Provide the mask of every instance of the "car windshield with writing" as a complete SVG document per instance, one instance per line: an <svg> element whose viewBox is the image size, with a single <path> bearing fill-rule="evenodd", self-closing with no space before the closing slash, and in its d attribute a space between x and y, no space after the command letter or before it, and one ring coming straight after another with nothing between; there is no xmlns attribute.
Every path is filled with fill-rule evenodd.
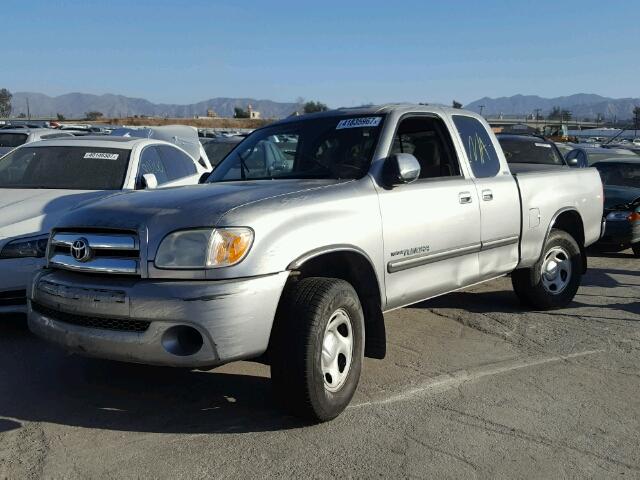
<svg viewBox="0 0 640 480"><path fill-rule="evenodd" d="M98 148L74 146L49 146L47 147L22 147L8 154L0 160L0 188L31 188L85 190L120 190L123 186L131 150L110 148Z"/></svg>
<svg viewBox="0 0 640 480"><path fill-rule="evenodd" d="M209 178L208 182L247 180L305 178L334 179L355 179L363 177L368 171L385 115L361 116L328 115L290 123L286 122L258 130L251 134L223 160Z"/></svg>

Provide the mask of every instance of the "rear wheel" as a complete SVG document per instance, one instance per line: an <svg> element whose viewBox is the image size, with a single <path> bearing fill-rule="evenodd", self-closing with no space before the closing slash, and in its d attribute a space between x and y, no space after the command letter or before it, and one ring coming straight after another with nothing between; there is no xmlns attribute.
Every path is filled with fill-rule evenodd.
<svg viewBox="0 0 640 480"><path fill-rule="evenodd" d="M351 284L339 279L313 277L304 279L291 286L285 294L274 329L274 340L271 347L271 376L276 396L281 405L296 415L317 422L321 422L333 419L345 409L355 392L359 379L364 351L364 315L357 295Z"/></svg>
<svg viewBox="0 0 640 480"><path fill-rule="evenodd" d="M564 231L553 229L550 234L545 245L543 254L538 262L530 268L517 270L512 274L512 282L515 292L521 301L526 304L538 309L548 309L561 308L569 304L573 299L580 284L582 273L582 261L580 249L573 237Z"/></svg>

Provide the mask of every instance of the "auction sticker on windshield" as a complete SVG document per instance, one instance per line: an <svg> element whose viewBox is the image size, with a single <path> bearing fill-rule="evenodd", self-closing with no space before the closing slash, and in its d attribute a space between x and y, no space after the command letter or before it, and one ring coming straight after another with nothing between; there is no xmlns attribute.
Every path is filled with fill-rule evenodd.
<svg viewBox="0 0 640 480"><path fill-rule="evenodd" d="M539 147L550 148L551 148L551 146L550 144L538 143L536 141L535 146Z"/></svg>
<svg viewBox="0 0 640 480"><path fill-rule="evenodd" d="M116 153L94 152L86 152L83 158L86 159L92 159L113 160L117 160L119 156L120 155Z"/></svg>
<svg viewBox="0 0 640 480"><path fill-rule="evenodd" d="M358 118L354 118L342 120L337 124L336 130L341 129L353 128L376 127L380 124L382 117L362 117Z"/></svg>

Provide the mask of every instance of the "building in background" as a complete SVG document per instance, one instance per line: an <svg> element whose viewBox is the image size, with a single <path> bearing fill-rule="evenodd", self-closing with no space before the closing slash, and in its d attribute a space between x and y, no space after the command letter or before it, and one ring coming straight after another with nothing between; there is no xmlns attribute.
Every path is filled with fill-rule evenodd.
<svg viewBox="0 0 640 480"><path fill-rule="evenodd" d="M260 119L261 117L261 115L259 111L254 110L251 104L249 104L247 108L247 110L250 119Z"/></svg>

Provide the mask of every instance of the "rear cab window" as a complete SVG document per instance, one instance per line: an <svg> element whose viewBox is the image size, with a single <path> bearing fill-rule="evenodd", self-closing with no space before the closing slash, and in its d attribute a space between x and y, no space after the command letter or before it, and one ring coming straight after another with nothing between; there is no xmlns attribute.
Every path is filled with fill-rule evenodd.
<svg viewBox="0 0 640 480"><path fill-rule="evenodd" d="M486 178L496 176L500 169L500 161L492 141L486 129L482 123L476 119L472 117L460 115L453 115L453 121L459 134L465 149L469 163L473 173L476 178Z"/></svg>
<svg viewBox="0 0 640 480"><path fill-rule="evenodd" d="M522 138L502 136L498 135L498 139L508 163L525 163L549 165L564 165L563 158L557 149L552 143L540 138L530 137L532 138Z"/></svg>

